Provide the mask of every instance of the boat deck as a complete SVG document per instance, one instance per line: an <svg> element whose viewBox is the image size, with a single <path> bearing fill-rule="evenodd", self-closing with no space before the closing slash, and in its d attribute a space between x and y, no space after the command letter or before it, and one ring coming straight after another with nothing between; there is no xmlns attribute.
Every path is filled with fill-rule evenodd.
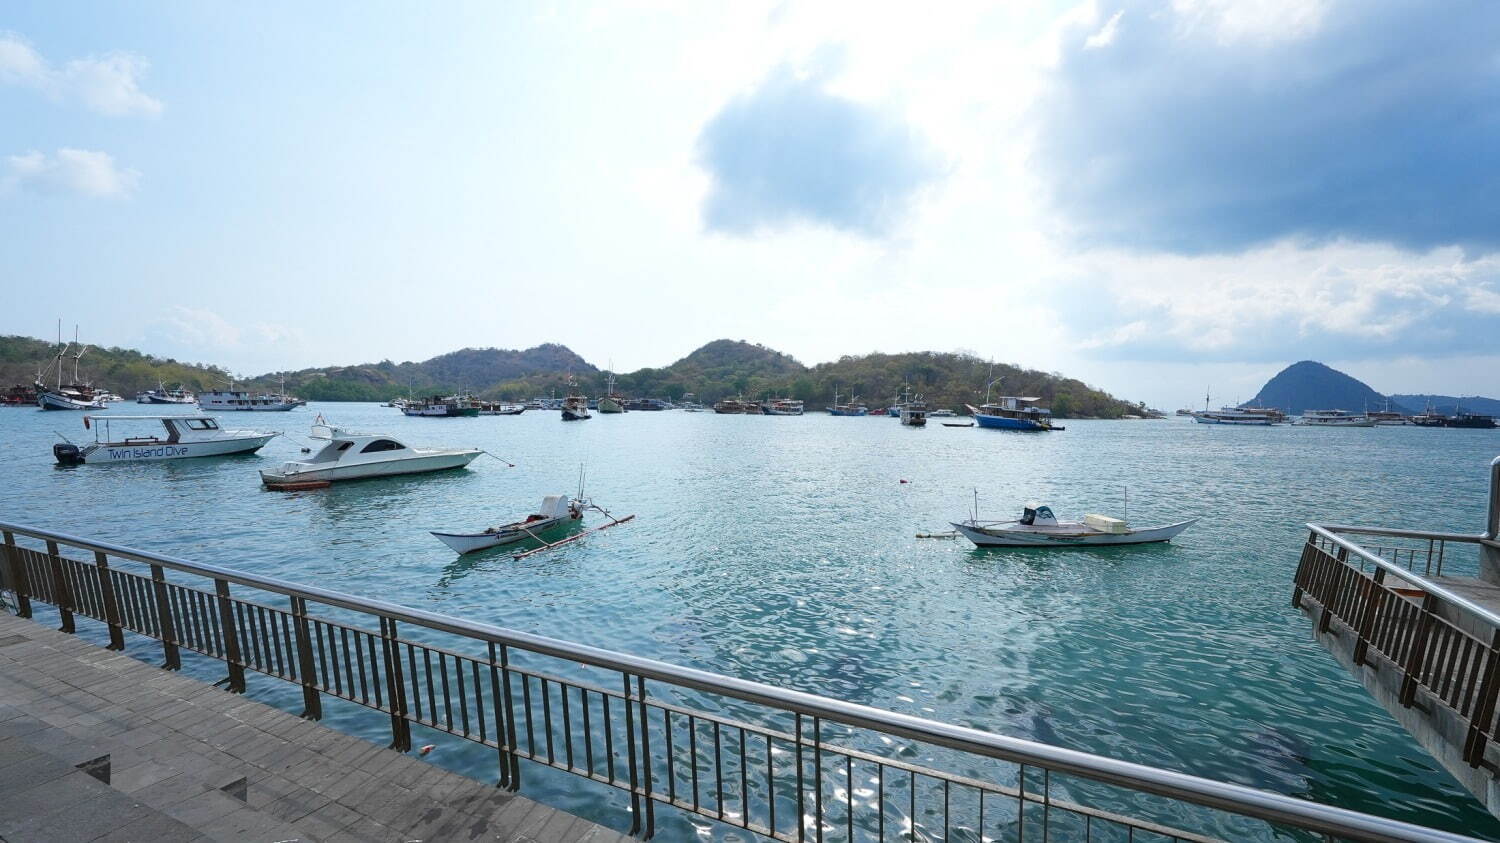
<svg viewBox="0 0 1500 843"><path fill-rule="evenodd" d="M626 836L533 801L276 709L0 611L0 841L400 841L421 840L576 841L624 843Z"/></svg>

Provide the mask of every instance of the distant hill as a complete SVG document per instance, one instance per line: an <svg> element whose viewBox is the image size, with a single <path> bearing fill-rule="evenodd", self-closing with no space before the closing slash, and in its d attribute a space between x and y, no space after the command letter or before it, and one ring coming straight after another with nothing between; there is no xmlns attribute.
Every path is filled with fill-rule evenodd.
<svg viewBox="0 0 1500 843"><path fill-rule="evenodd" d="M1289 366L1269 380L1254 398L1242 406L1276 407L1299 415L1307 410L1328 409L1343 409L1355 412L1385 408L1387 399L1363 382L1316 361L1300 361ZM1410 413L1408 406L1399 401L1391 400L1390 410Z"/></svg>
<svg viewBox="0 0 1500 843"><path fill-rule="evenodd" d="M1115 418L1141 409L1073 378L983 360L972 355L931 352L848 356L809 368L783 352L748 342L723 339L710 342L670 365L617 374L616 390L626 395L678 399L691 392L703 403L738 395L753 398L788 396L804 400L812 410L831 404L835 388L845 400L855 394L872 408L885 407L907 386L934 406L961 409L963 404L983 401L986 382L1000 378L993 394L1037 396L1060 417ZM566 392L570 376L583 394L598 395L605 390L606 374L563 345L543 344L526 350L464 348L420 362L382 362L271 373L237 382L246 389L276 389L284 381L289 392L314 401L385 401L398 396L448 394L464 389L485 398L513 400ZM230 374L222 368L158 358L126 349L92 349L83 357L82 376L127 397L163 382L196 391L226 384ZM0 388L11 383L30 383L38 370L55 356L56 345L25 337L0 337Z"/></svg>
<svg viewBox="0 0 1500 843"><path fill-rule="evenodd" d="M1459 411L1500 416L1500 400L1477 396L1460 397L1429 394L1404 394L1391 396L1392 401L1417 410L1421 410L1431 406L1435 412L1446 415L1452 415Z"/></svg>
<svg viewBox="0 0 1500 843"><path fill-rule="evenodd" d="M182 362L169 358L159 358L130 349L89 347L79 361L78 372L81 380L100 385L128 398L143 390L154 388L163 383L169 386L180 385L195 392L228 384L229 373L221 368L207 364ZM46 369L45 381L51 385L55 376L53 362L59 347L56 343L23 336L0 336L0 389L31 384L41 370ZM71 380L73 371L71 355L64 363L64 380Z"/></svg>

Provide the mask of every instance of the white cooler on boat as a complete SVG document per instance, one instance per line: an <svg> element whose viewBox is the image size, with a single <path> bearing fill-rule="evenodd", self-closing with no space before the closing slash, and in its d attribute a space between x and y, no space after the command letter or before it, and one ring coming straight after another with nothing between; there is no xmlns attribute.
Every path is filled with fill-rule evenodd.
<svg viewBox="0 0 1500 843"><path fill-rule="evenodd" d="M1129 530L1125 521L1108 516L1096 514L1089 514L1084 516L1084 523L1089 527L1100 532L1112 534L1127 534Z"/></svg>

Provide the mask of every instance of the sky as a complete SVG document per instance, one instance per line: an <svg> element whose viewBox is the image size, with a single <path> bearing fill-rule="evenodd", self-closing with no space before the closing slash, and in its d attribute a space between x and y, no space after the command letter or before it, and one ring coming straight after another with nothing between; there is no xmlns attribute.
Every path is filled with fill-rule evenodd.
<svg viewBox="0 0 1500 843"><path fill-rule="evenodd" d="M1247 400L1284 365L1319 359L1390 393L1500 394L1500 7L1486 0L1444 3L1332 0L890 4L813 2L116 4L12 1L0 8L0 333L70 337L228 367L239 374L382 360L419 360L469 345L520 348L553 341L621 371L668 364L718 337L760 342L811 364L869 351L954 350L1080 378L1119 396L1166 408Z"/></svg>

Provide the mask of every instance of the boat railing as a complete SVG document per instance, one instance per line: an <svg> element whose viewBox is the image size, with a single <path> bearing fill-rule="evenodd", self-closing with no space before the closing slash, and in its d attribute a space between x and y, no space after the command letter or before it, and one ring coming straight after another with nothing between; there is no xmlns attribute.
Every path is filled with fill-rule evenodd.
<svg viewBox="0 0 1500 843"><path fill-rule="evenodd" d="M1485 749L1500 736L1496 702L1500 687L1500 615L1435 579L1453 567L1455 545L1473 546L1476 559L1480 545L1500 546L1483 536L1423 531L1310 524L1295 578L1293 605L1315 611L1319 631L1326 634L1335 628L1353 635L1352 661L1356 667L1367 665L1378 671L1393 670L1400 680L1399 701L1403 707L1442 707L1466 729L1462 758L1472 767L1490 766ZM1366 546L1350 537L1361 535L1379 536L1383 544Z"/></svg>
<svg viewBox="0 0 1500 843"><path fill-rule="evenodd" d="M124 650L126 631L160 643L165 668L189 666L227 673L227 690L244 693L251 677L270 677L300 688L305 717L319 719L326 697L351 702L388 716L392 748L407 751L415 735L459 737L496 752L499 785L515 791L538 767L575 775L616 796L610 804L628 812L631 833L651 837L663 810L785 841L879 839L1106 839L1235 840L1308 832L1359 840L1466 840L1459 835L1228 783L448 616L382 601L28 526L1 522L0 583L17 613L30 617L34 602L51 604L69 634L80 616L102 622L111 649Z"/></svg>

